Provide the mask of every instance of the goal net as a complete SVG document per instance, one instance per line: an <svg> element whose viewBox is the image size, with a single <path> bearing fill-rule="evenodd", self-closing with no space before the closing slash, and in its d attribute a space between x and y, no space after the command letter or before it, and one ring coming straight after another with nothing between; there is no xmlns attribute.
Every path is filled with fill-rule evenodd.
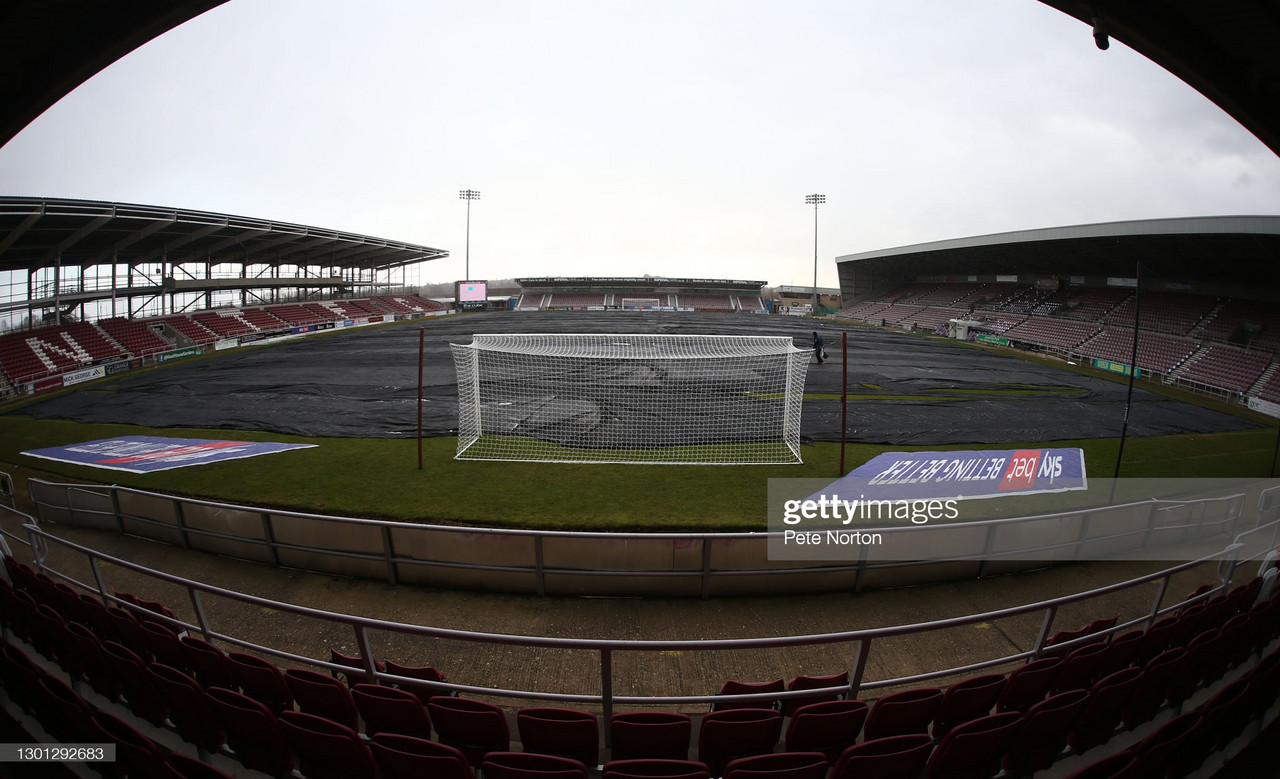
<svg viewBox="0 0 1280 779"><path fill-rule="evenodd" d="M621 299L621 306L625 309L649 309L658 308L663 305L661 300L657 297L641 298L625 297Z"/></svg>
<svg viewBox="0 0 1280 779"><path fill-rule="evenodd" d="M451 344L458 380L459 418L456 460L518 460L586 463L765 464L800 463L799 434L804 382L811 351L799 349L786 336L613 335L609 334L477 334L471 344Z"/></svg>

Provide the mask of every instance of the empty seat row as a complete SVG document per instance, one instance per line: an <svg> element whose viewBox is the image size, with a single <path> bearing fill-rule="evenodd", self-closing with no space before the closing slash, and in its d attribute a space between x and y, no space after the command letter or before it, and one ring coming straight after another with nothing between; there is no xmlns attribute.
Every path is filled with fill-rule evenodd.
<svg viewBox="0 0 1280 779"><path fill-rule="evenodd" d="M675 306L688 307L701 310L719 310L726 311L734 309L733 298L728 295L722 295L702 293L677 293Z"/></svg>
<svg viewBox="0 0 1280 779"><path fill-rule="evenodd" d="M173 348L173 344L159 335L144 322L117 317L101 320L95 324L134 356L143 356Z"/></svg>
<svg viewBox="0 0 1280 779"><path fill-rule="evenodd" d="M728 698L701 719L695 739L689 715L658 712L621 713L609 720L613 738L612 760L688 760L691 747L710 775L729 774L735 760L767 754L818 755L835 768L850 750L894 738L915 737L933 775L946 776L976 744L1006 770L1107 743L1115 732L1149 720L1159 709L1177 705L1262 650L1278 633L1275 600L1257 600L1263 580L1257 578L1225 592L1211 589L1192 593L1182 607L1146 629L1114 634L1115 616L1050 636L1039 658L1006 674L985 674L942 688L922 688L885 695L873 703L840 698L848 676L796 677L788 685L725 683L724 695L815 691L796 700L786 695L775 708L733 708ZM275 728L259 725L253 733L282 732L288 753L305 766L303 741L320 735L365 747L380 736L397 735L453 747L472 768L493 764L493 771L528 770L533 758L507 758L512 745L506 711L486 701L449 697L437 684L443 677L420 678L417 670L385 661L370 664L331 648L332 673L282 668L253 654L222 650L193 636L179 635L173 613L160 604L113 590L113 598L130 608L107 606L11 558L4 559L14 587L0 585L0 621L40 653L143 721L172 729L200 749L243 757L252 752L243 733L234 747L230 727L205 714L221 705L256 713ZM588 767L600 763L599 722L594 714L567 709L531 706L515 714L523 750ZM1236 697L1249 698L1250 713L1275 698L1237 686ZM419 687L369 684L371 669L383 682L420 682ZM1048 740L1031 754L1034 721ZM1252 670L1273 668L1278 662L1269 655Z"/></svg>
<svg viewBox="0 0 1280 779"><path fill-rule="evenodd" d="M1234 392L1245 392L1260 378L1271 362L1271 356L1248 352L1231 347L1213 345L1194 357L1178 377Z"/></svg>
<svg viewBox="0 0 1280 779"><path fill-rule="evenodd" d="M1065 352L1076 348L1083 342L1097 334L1101 327L1097 324L1044 317L1031 317L1004 331L1004 335L1010 339Z"/></svg>
<svg viewBox="0 0 1280 779"><path fill-rule="evenodd" d="M239 317L237 313L224 314L217 311L203 311L191 315L195 320L224 338L235 338L257 332L256 328Z"/></svg>
<svg viewBox="0 0 1280 779"><path fill-rule="evenodd" d="M22 383L87 365L124 356L121 346L112 342L92 324L77 322L58 327L8 334L0 337L0 368L12 383Z"/></svg>

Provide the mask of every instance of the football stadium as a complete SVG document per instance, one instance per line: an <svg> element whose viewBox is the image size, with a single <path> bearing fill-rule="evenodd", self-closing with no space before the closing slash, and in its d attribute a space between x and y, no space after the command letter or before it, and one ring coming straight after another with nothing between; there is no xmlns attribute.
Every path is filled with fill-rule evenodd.
<svg viewBox="0 0 1280 779"><path fill-rule="evenodd" d="M223 778L785 777L1272 777L1280 691L1280 216L1203 216L1050 226L835 255L836 290L814 286L770 288L768 280L648 275L522 276L509 288L466 277L442 297L412 283L419 269L450 257L448 249L257 216L102 200L0 195L0 552L0 775ZM1207 24L1187 2L1157 14L1126 4L1042 1L1090 28L1098 49L1120 39L1220 106L1272 150L1280 153L1280 30L1266 4L1232 0ZM20 1L12 23L17 77L4 84L0 145L106 65L220 2L106 7L76 0L62 16ZM53 40L75 39L77 56L47 54Z"/></svg>

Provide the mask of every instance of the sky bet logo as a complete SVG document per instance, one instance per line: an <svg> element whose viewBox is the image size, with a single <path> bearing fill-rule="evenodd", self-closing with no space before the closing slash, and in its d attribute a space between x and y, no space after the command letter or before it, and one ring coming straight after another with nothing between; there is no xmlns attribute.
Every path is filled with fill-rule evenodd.
<svg viewBox="0 0 1280 779"><path fill-rule="evenodd" d="M824 491L829 495L856 495L874 500L968 499L1088 489L1083 453L1080 448L1043 448L1045 449L883 453L857 468Z"/></svg>
<svg viewBox="0 0 1280 779"><path fill-rule="evenodd" d="M1026 490L1034 487L1037 479L1046 479L1051 486L1058 477L1063 476L1063 454L1048 454L1043 450L1018 450L1013 453L998 490Z"/></svg>

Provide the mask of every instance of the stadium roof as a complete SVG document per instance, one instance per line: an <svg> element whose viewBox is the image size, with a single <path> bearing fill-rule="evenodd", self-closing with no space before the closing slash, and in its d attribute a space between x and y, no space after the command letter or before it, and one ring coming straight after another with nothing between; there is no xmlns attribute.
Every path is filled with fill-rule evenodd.
<svg viewBox="0 0 1280 779"><path fill-rule="evenodd" d="M836 257L847 294L845 267L886 276L998 275L1014 273L1037 276L1132 276L1139 261L1147 272L1188 282L1232 280L1257 287L1280 288L1280 216L1223 216L1129 221L1020 231L919 244Z"/></svg>
<svg viewBox="0 0 1280 779"><path fill-rule="evenodd" d="M1100 32L1123 43L1161 65L1221 107L1280 155L1280 10L1273 0L1097 0L1040 0L1045 4L1092 26L1097 18ZM0 17L0 146L86 79L144 43L220 4L226 0L131 0L125 3L96 0L8 0ZM1083 34L1082 45L1092 45Z"/></svg>
<svg viewBox="0 0 1280 779"><path fill-rule="evenodd" d="M0 272L55 265L87 267L114 262L133 264L164 261L308 266L379 271L448 256L445 250L321 228L231 215L164 207L81 200L0 197Z"/></svg>

